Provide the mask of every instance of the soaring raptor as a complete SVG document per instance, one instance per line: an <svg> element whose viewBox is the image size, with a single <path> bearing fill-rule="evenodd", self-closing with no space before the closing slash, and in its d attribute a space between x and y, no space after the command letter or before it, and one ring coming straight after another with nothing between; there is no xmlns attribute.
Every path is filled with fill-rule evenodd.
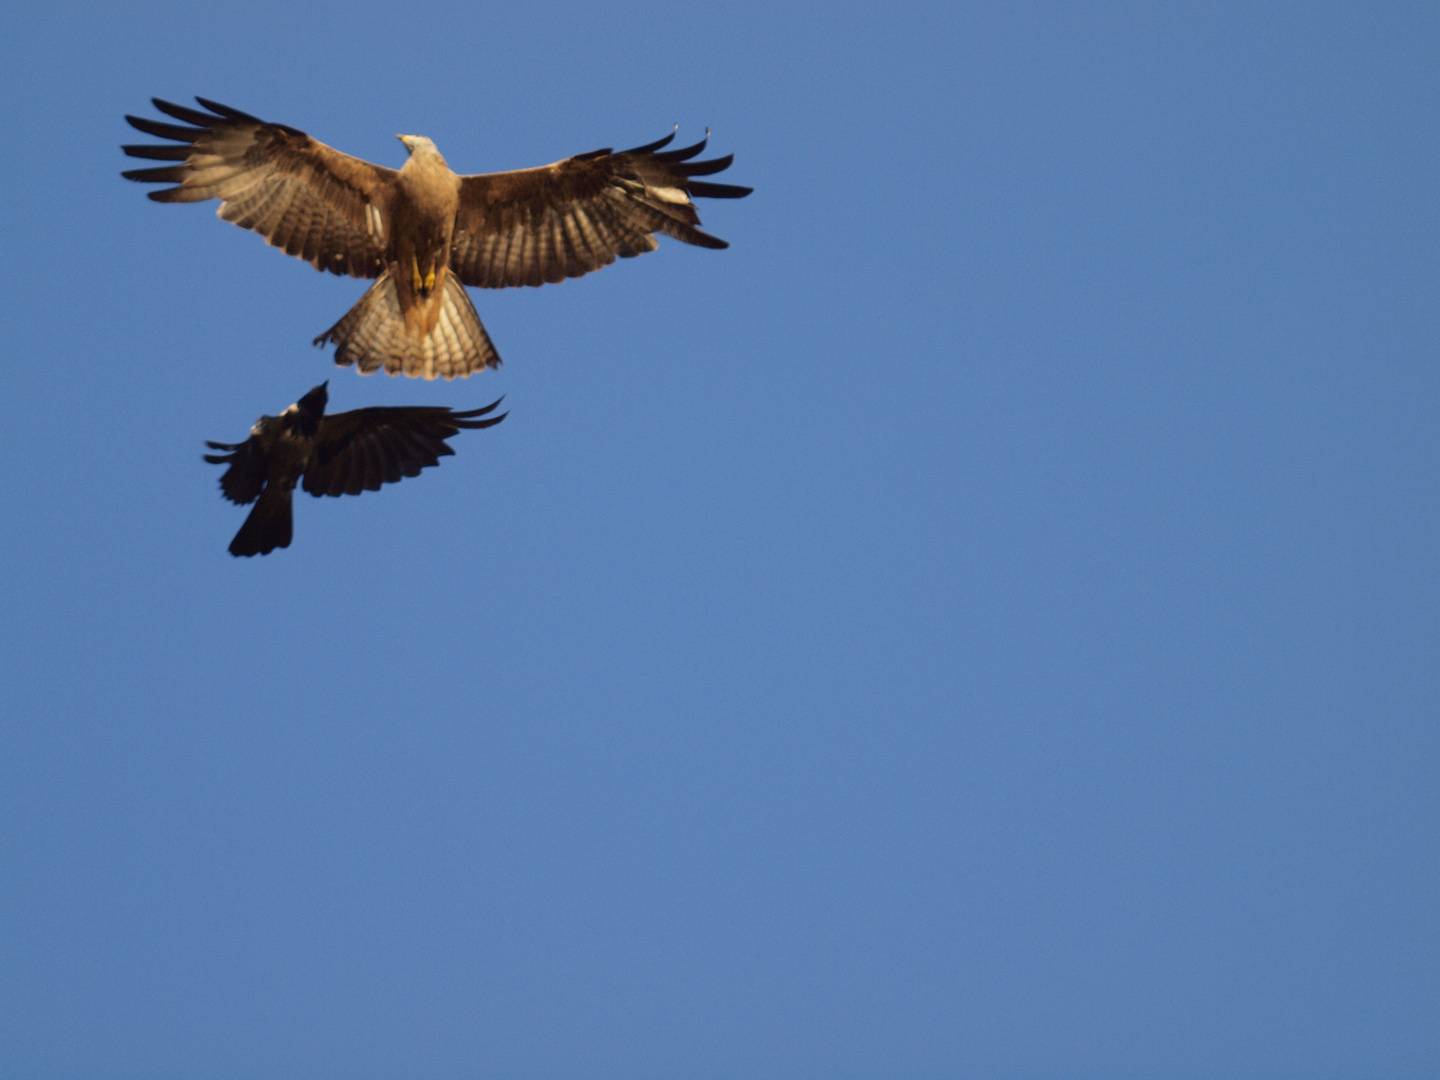
<svg viewBox="0 0 1440 1080"><path fill-rule="evenodd" d="M149 192L159 202L193 202L219 198L219 217L260 233L269 243L332 273L376 279L363 298L315 344L336 343L336 363L432 379L461 377L501 362L463 286L497 288L560 281L657 248L656 232L702 247L725 248L727 243L702 231L692 197L739 198L753 189L693 179L725 170L734 155L695 162L708 140L681 149L665 150L675 135L627 151L595 150L535 169L457 176L427 136L398 136L410 155L398 171L343 154L292 127L267 122L202 97L204 112L152 98L156 109L189 127L127 115L130 126L171 143L125 146L128 156L179 163L123 172L129 180L176 185Z"/></svg>
<svg viewBox="0 0 1440 1080"><path fill-rule="evenodd" d="M240 445L207 441L207 447L224 453L203 455L207 462L230 466L219 480L224 497L237 504L257 503L228 548L233 556L251 556L290 546L293 531L292 498L297 481L313 496L355 495L412 476L454 452L445 441L462 429L483 429L499 423L508 415L488 416L500 403L458 413L443 407L373 407L325 416L329 392L322 382L276 417L262 415Z"/></svg>

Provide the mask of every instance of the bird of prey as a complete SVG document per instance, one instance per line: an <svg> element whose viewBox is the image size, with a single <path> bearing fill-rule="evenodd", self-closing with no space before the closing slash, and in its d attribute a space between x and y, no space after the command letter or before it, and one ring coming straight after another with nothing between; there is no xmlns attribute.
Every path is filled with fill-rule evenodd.
<svg viewBox="0 0 1440 1080"><path fill-rule="evenodd" d="M224 497L237 504L257 503L228 548L233 556L251 556L290 546L292 538L292 495L298 480L312 496L354 494L418 475L423 468L437 465L440 457L455 453L444 441L462 429L485 429L501 422L507 414L488 416L501 402L459 413L443 407L373 407L326 416L328 379L275 417L262 415L252 428L248 439L239 445L207 441L207 447L226 453L203 455L206 462L230 465L219 481Z"/></svg>
<svg viewBox="0 0 1440 1080"><path fill-rule="evenodd" d="M200 97L205 112L156 99L155 108L186 126L127 115L130 126L172 143L122 146L129 156L179 163L123 172L129 180L176 185L148 192L160 202L193 202L219 198L219 217L260 233L269 243L332 273L377 280L348 314L315 341L336 343L336 363L432 379L461 377L501 362L464 288L496 288L560 281L657 248L656 232L708 249L729 246L703 231L691 197L739 198L753 189L693 179L726 170L734 155L696 162L709 137L683 149L665 150L675 135L627 151L595 150L535 169L457 176L428 137L399 135L410 156L396 171L339 152L292 127L269 122Z"/></svg>

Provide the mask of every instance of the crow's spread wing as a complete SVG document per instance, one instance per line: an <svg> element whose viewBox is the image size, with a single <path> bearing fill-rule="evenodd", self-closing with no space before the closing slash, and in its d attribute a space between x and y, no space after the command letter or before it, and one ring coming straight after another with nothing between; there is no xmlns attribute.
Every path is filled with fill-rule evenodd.
<svg viewBox="0 0 1440 1080"><path fill-rule="evenodd" d="M314 496L356 494L417 475L425 467L437 465L440 457L455 453L444 441L462 429L488 428L500 422L507 414L488 416L500 403L499 399L486 407L458 413L443 407L381 407L362 409L327 416L321 421L316 448L304 477L303 489Z"/></svg>
<svg viewBox="0 0 1440 1080"><path fill-rule="evenodd" d="M205 461L214 464L228 464L229 467L219 480L224 497L237 504L248 504L255 501L264 487L267 479L264 460L258 451L258 438L252 437L240 444L226 444L207 440L206 445L213 450L227 451L223 454L209 454L203 455Z"/></svg>
<svg viewBox="0 0 1440 1080"><path fill-rule="evenodd" d="M219 217L260 233L269 243L326 271L363 278L375 278L383 267L387 210L397 172L333 150L293 127L269 123L229 107L197 97L207 113L157 99L151 99L158 110L192 127L129 116L125 118L136 129L175 144L123 146L126 155L180 164L127 171L121 175L135 181L178 185L148 192L151 199L163 202L191 202L220 198Z"/></svg>
<svg viewBox="0 0 1440 1080"><path fill-rule="evenodd" d="M719 172L731 165L733 154L706 161L690 161L703 150L708 139L683 149L661 151L674 137L673 133L660 141L618 153L606 148L533 169L461 177L460 204L452 243L451 266L467 286L494 288L555 282L588 273L623 257L637 256L658 246L653 234L658 232L701 247L723 248L729 245L695 227L701 223L690 197L739 198L753 189L692 179Z"/></svg>

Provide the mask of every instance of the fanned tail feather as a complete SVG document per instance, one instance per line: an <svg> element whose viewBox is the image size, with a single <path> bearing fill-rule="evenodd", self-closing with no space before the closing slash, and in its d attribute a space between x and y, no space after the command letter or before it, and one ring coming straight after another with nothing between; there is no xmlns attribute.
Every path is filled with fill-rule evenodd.
<svg viewBox="0 0 1440 1080"><path fill-rule="evenodd" d="M292 487L272 484L266 488L229 547L230 554L240 557L268 554L276 548L286 548L291 544L293 531Z"/></svg>
<svg viewBox="0 0 1440 1080"><path fill-rule="evenodd" d="M443 270L444 281L440 314L434 329L423 338L409 333L391 274L387 268L355 306L335 325L314 340L318 346L332 341L337 347L335 362L343 366L355 365L361 374L370 374L383 367L386 372L428 379L465 377L479 369L498 366L501 361L460 280L448 268Z"/></svg>

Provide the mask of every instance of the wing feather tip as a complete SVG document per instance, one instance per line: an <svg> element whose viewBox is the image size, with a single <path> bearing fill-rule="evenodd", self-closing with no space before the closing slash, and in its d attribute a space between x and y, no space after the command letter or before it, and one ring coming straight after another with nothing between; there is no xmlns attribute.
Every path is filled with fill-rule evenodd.
<svg viewBox="0 0 1440 1080"><path fill-rule="evenodd" d="M737 185L719 184L701 181L692 181L687 184L687 189L692 196L711 198L744 198L754 191L753 187Z"/></svg>

